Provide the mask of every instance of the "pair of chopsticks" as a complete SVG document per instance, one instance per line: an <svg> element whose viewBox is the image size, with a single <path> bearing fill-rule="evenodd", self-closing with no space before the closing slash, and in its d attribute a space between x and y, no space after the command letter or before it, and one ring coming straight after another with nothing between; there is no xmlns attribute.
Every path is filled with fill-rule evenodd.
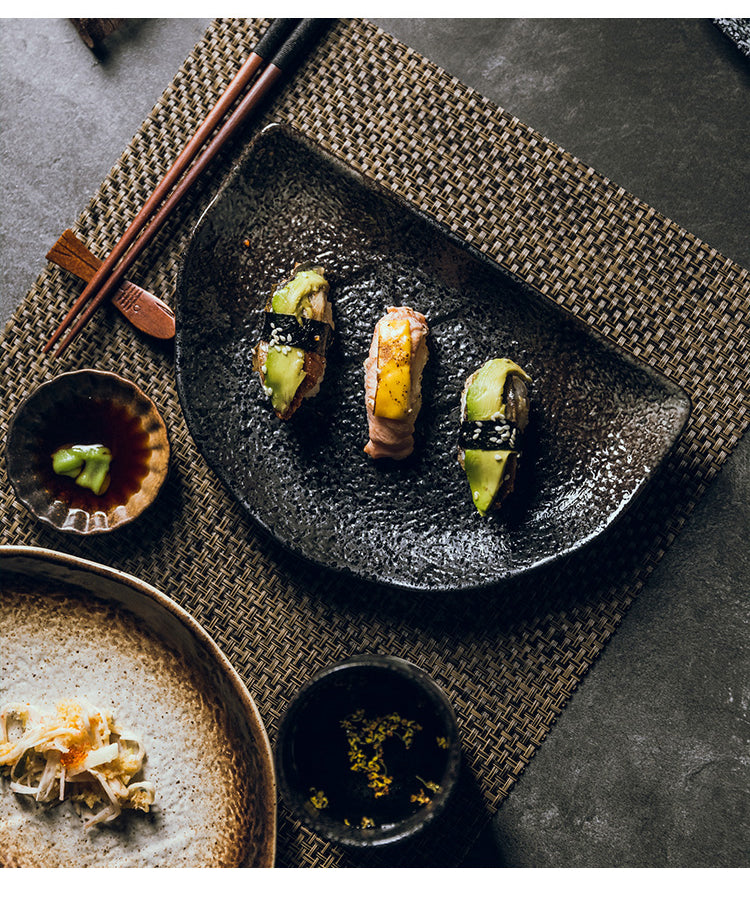
<svg viewBox="0 0 750 903"><path fill-rule="evenodd" d="M319 19L276 19L269 27L215 105L74 303L44 347L44 353L48 353L68 329L53 356L58 357L81 330L99 306L117 287L125 272L148 245L173 211L220 151L258 108L275 84L300 61L329 20ZM220 125L232 107L249 85L249 90L226 120Z"/></svg>

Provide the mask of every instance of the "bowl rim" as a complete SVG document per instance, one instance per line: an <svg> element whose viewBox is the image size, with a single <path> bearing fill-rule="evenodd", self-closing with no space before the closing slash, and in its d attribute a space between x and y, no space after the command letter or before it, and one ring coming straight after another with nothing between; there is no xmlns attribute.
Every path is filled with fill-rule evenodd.
<svg viewBox="0 0 750 903"><path fill-rule="evenodd" d="M81 536L109 533L135 520L156 501L168 477L171 463L171 443L167 424L153 399L133 380L114 371L89 367L64 372L44 381L27 393L17 405L8 423L5 447L6 472L17 499L37 519L59 532ZM83 377L93 378L115 383L133 393L136 398L148 405L149 412L156 421L159 433L163 434L165 448L164 461L156 478L156 482L139 508L115 520L109 517L102 519L86 518L87 528L83 530L72 522L57 523L48 513L52 504L43 510L26 495L20 482L18 472L8 451L12 449L13 436L24 413L30 404L44 392L50 391L55 384L76 380ZM144 491L142 487L137 492Z"/></svg>
<svg viewBox="0 0 750 903"><path fill-rule="evenodd" d="M370 849L394 844L414 837L438 819L453 798L461 769L462 753L458 723L454 709L446 693L427 671L408 660L392 654L359 653L327 665L310 677L296 692L282 716L278 731L274 753L277 781L281 795L295 816L310 830L330 841L353 849ZM445 725L448 736L448 750L444 774L445 781L429 806L421 809L382 831L378 828L366 830L347 826L337 820L311 814L303 804L306 798L291 781L287 761L294 724L301 709L321 688L346 671L362 671L368 669L387 670L417 687L421 694L426 697Z"/></svg>

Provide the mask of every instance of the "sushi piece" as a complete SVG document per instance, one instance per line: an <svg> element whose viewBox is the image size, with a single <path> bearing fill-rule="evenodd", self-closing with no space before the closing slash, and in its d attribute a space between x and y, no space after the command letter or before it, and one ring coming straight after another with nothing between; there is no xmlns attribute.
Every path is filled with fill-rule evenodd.
<svg viewBox="0 0 750 903"><path fill-rule="evenodd" d="M383 458L404 459L412 453L414 446L413 434L415 422L421 407L421 382L423 370L428 358L426 339L429 331L425 316L408 307L392 307L376 324L365 368L365 399L370 439L363 450L374 459Z"/></svg>
<svg viewBox="0 0 750 903"><path fill-rule="evenodd" d="M521 451L521 437L529 421L529 377L514 361L504 358L489 361L467 378L462 395L458 459L467 476L475 507L483 517L492 509L498 508L513 490Z"/></svg>
<svg viewBox="0 0 750 903"><path fill-rule="evenodd" d="M284 421L290 419L304 399L317 394L325 374L326 354L334 327L331 304L328 299L329 286L322 267L313 265L297 265L288 280L275 288L264 312L261 338L253 353L253 366L277 416Z"/></svg>

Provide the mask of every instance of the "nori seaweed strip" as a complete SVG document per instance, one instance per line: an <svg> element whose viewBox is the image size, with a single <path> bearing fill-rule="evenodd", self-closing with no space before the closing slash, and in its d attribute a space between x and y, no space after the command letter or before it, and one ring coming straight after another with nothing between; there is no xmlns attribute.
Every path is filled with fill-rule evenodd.
<svg viewBox="0 0 750 903"><path fill-rule="evenodd" d="M329 324L325 322L307 318L302 318L301 324L293 314L281 314L265 310L261 331L261 340L272 344L287 345L299 348L307 352L313 352L325 357L331 338L331 329Z"/></svg>
<svg viewBox="0 0 750 903"><path fill-rule="evenodd" d="M460 427L458 442L460 449L471 449L505 451L518 451L520 444L520 433L514 424L503 418L492 420L463 420Z"/></svg>

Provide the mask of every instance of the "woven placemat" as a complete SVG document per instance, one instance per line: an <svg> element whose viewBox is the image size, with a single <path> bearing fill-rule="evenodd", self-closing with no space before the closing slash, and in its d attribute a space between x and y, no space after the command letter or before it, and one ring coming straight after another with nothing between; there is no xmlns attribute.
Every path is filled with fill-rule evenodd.
<svg viewBox="0 0 750 903"><path fill-rule="evenodd" d="M196 617L222 647L255 696L273 742L281 713L300 684L323 665L362 650L403 655L433 674L452 699L461 725L466 763L462 791L453 810L432 836L385 856L363 857L331 847L299 826L281 804L278 858L279 866L457 865L523 769L748 424L750 274L496 106L365 21L337 21L302 69L264 113L263 121L284 121L357 169L382 183L555 301L680 384L692 396L693 412L686 433L636 508L593 546L549 570L459 600L405 593L344 579L291 559L247 520L199 455L180 414L170 348L138 336L111 308L102 309L60 362L41 355L40 347L80 290L80 284L49 264L40 274L2 338L0 443L4 447L9 415L31 390L57 373L85 366L116 370L146 389L165 416L173 443L173 470L165 491L147 517L108 536L78 540L42 528L15 500L3 469L0 478L3 543L42 545L96 560L129 572L161 588ZM74 227L95 253L102 254L112 245L235 72L265 24L262 20L218 20L212 24ZM240 150L237 145L219 159L131 277L168 299L172 296L177 268L191 228Z"/></svg>

